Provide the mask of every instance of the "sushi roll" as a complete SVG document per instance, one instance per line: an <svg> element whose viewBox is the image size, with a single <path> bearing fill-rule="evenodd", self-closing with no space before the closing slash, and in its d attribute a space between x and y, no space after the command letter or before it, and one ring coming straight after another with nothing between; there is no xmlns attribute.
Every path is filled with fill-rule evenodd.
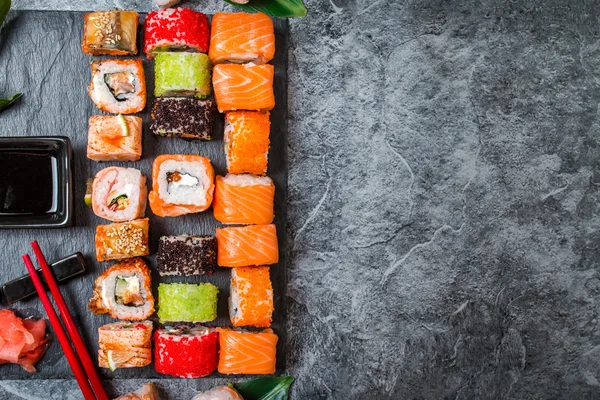
<svg viewBox="0 0 600 400"><path fill-rule="evenodd" d="M213 201L213 210L215 219L224 224L269 224L273 222L274 214L274 203L275 187L272 180L268 177L261 177L253 175L243 174L241 175L229 174L224 177L220 176L216 177L214 198Z"/></svg>
<svg viewBox="0 0 600 400"><path fill-rule="evenodd" d="M205 392L197 394L192 400L245 400L241 396L236 390L229 386L220 386Z"/></svg>
<svg viewBox="0 0 600 400"><path fill-rule="evenodd" d="M99 365L102 368L108 368L113 371L118 368L124 368L143 367L148 365L152 362L151 343L153 326L151 321L135 322L121 322L111 323L98 328L99 340L98 339L99 347L98 353Z"/></svg>
<svg viewBox="0 0 600 400"><path fill-rule="evenodd" d="M204 98L210 95L211 91L211 65L207 55L196 53L188 53L167 52L156 55L155 63L155 87L154 92L156 97L167 96L175 96Z"/></svg>
<svg viewBox="0 0 600 400"><path fill-rule="evenodd" d="M219 335L219 345L220 351L218 367L218 372L222 374L271 374L275 373L276 367L276 348L278 337L271 329L267 329L261 332L252 332L222 328L217 328Z"/></svg>
<svg viewBox="0 0 600 400"><path fill-rule="evenodd" d="M213 83L216 101L218 110L222 113L227 111L242 110L267 111L272 110L275 105L275 100L273 88L274 71L274 67L268 64L260 65L251 63L242 65L234 64L219 64L214 67L213 72Z"/></svg>
<svg viewBox="0 0 600 400"><path fill-rule="evenodd" d="M145 384L139 389L131 393L126 394L119 397L113 400L160 400L160 396L157 387L151 383Z"/></svg>
<svg viewBox="0 0 600 400"><path fill-rule="evenodd" d="M218 247L217 258L219 267L243 267L247 266L276 264L278 261L278 243L275 225L271 224L269 225L254 225L239 227L217 228L216 233Z"/></svg>
<svg viewBox="0 0 600 400"><path fill-rule="evenodd" d="M145 36L144 50L148 59L153 59L158 53L172 51L207 53L209 46L209 25L208 20L205 14L186 8L170 8L172 9L159 10L148 13L144 24Z"/></svg>
<svg viewBox="0 0 600 400"><path fill-rule="evenodd" d="M229 300L229 314L233 327L250 326L262 328L266 328L270 327L272 320L272 314L274 309L273 300L273 291L270 278L269 267L261 266L257 267L245 267L233 268L231 274L231 288Z"/></svg>
<svg viewBox="0 0 600 400"><path fill-rule="evenodd" d="M171 217L200 212L207 210L212 203L214 188L214 170L208 158L197 155L161 155L154 160L153 167L153 172L152 176L153 182L152 190L149 195L150 207L155 215L163 217L167 216Z"/></svg>
<svg viewBox="0 0 600 400"><path fill-rule="evenodd" d="M142 259L137 258L118 263L109 268L95 280L94 289L94 295L89 302L89 309L96 314L103 314L108 313L112 318L136 321L147 319L154 313L154 298L152 292L150 270Z"/></svg>
<svg viewBox="0 0 600 400"><path fill-rule="evenodd" d="M218 12L212 17L211 36L209 54L210 59L213 64L228 62L240 63L251 62L258 64L269 62L275 55L275 39L273 21L265 13L228 13Z"/></svg>
<svg viewBox="0 0 600 400"><path fill-rule="evenodd" d="M214 103L210 100L203 100L192 98L170 98L160 97L155 99L151 115L152 119L151 129L155 135L163 136L178 137L189 140L212 140L212 120L216 110Z"/></svg>
<svg viewBox="0 0 600 400"><path fill-rule="evenodd" d="M185 276L211 274L215 272L217 265L217 244L215 236L194 236L182 235L180 236L164 236L159 239L158 250L156 258L158 271L161 276L172 275Z"/></svg>
<svg viewBox="0 0 600 400"><path fill-rule="evenodd" d="M137 31L139 19L138 13L134 11L113 10L111 11L101 11L89 13L84 16L84 34L82 42L82 48L83 52L96 56L101 55L137 55Z"/></svg>
<svg viewBox="0 0 600 400"><path fill-rule="evenodd" d="M149 222L148 218L144 218L128 222L108 224L109 225L97 225L96 230L95 244L96 246L96 256L98 261L120 260L134 257L145 256L149 254Z"/></svg>
<svg viewBox="0 0 600 400"><path fill-rule="evenodd" d="M217 295L219 291L217 287L209 283L192 284L174 283L169 284L161 283L158 287L159 309L157 313L161 323L168 322L206 322L213 321L217 316Z"/></svg>
<svg viewBox="0 0 600 400"><path fill-rule="evenodd" d="M98 172L94 179L92 189L92 209L97 216L115 222L121 222L133 220L144 216L147 202L147 194L146 179L139 170L133 168L109 167Z"/></svg>
<svg viewBox="0 0 600 400"><path fill-rule="evenodd" d="M136 60L112 60L94 61L91 63L92 81L88 86L88 94L97 107L101 110L109 113L120 114L130 114L142 111L145 107L146 103L146 86L142 60L138 59Z"/></svg>
<svg viewBox="0 0 600 400"><path fill-rule="evenodd" d="M89 118L89 129L88 136L87 157L92 160L97 161L136 161L140 159L142 154L142 119L135 116L104 116L96 115Z"/></svg>
<svg viewBox="0 0 600 400"><path fill-rule="evenodd" d="M224 146L228 171L233 174L247 173L259 175L265 175L268 167L268 154L270 142L270 114L261 112L249 111L234 111L226 113L225 119Z"/></svg>
<svg viewBox="0 0 600 400"><path fill-rule="evenodd" d="M155 370L160 373L185 378L197 378L209 375L217 369L218 357L217 345L218 341L218 334L215 329L205 327L198 325L178 325L176 326L167 326L154 332L154 346Z"/></svg>

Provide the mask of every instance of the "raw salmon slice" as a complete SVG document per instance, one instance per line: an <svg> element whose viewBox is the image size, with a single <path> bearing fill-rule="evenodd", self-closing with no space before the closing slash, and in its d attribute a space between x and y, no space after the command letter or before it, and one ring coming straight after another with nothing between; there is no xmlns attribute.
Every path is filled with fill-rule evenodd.
<svg viewBox="0 0 600 400"><path fill-rule="evenodd" d="M136 161L141 158L142 150L142 120L140 117L132 116L119 117L115 116L104 116L96 115L89 118L89 129L88 138L87 157L95 161ZM126 131L119 119L123 118L127 127Z"/></svg>
<svg viewBox="0 0 600 400"><path fill-rule="evenodd" d="M216 228L216 234L218 245L217 260L219 266L226 267L242 267L247 266L276 264L278 261L278 243L275 224L268 225L254 225L242 227Z"/></svg>
<svg viewBox="0 0 600 400"><path fill-rule="evenodd" d="M212 23L209 56L212 63L217 64L229 61L242 63L251 61L257 64L265 63L273 59L275 52L275 39L273 21L265 14L260 12L255 14L243 13L217 13L213 16Z"/></svg>
<svg viewBox="0 0 600 400"><path fill-rule="evenodd" d="M217 328L219 335L220 354L218 368L218 372L224 374L274 374L276 367L276 345L279 337L269 328L261 332L254 332L236 331L225 328Z"/></svg>
<svg viewBox="0 0 600 400"><path fill-rule="evenodd" d="M274 203L275 187L272 180L268 177L261 177L250 175L237 175L229 174L225 177L217 176L213 204L214 218L224 224L269 224L273 222L274 214Z"/></svg>
<svg viewBox="0 0 600 400"><path fill-rule="evenodd" d="M222 113L226 111L242 110L265 111L272 110L275 105L275 100L273 88L274 71L274 67L268 64L262 65L256 65L251 63L242 65L232 64L220 64L215 66L213 70L213 81L214 91L218 109Z"/></svg>

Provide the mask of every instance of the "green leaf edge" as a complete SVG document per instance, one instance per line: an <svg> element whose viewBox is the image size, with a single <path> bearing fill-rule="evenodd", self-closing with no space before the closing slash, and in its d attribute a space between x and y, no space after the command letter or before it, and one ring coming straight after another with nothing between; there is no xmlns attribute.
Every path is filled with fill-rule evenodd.
<svg viewBox="0 0 600 400"><path fill-rule="evenodd" d="M5 19L11 7L11 0L0 0L0 26L1 26Z"/></svg>
<svg viewBox="0 0 600 400"><path fill-rule="evenodd" d="M305 17L307 14L307 10L302 0L298 0L299 4L292 4L292 1L288 0L274 0L275 2L290 3L288 4L282 4L276 9L285 8L290 12L283 12L273 11L274 7L268 5L252 5L253 0L252 0L247 4L240 4L236 3L231 0L226 0L224 1L244 11L253 13L262 12L272 17L280 17L284 18L299 17Z"/></svg>
<svg viewBox="0 0 600 400"><path fill-rule="evenodd" d="M0 99L0 113L7 109L8 108L17 100L22 96L22 93L17 93L10 98L8 99Z"/></svg>
<svg viewBox="0 0 600 400"><path fill-rule="evenodd" d="M289 389L295 378L291 376L286 376L284 377L268 377L258 378L251 380L243 382L238 383L233 385L236 390L247 400L255 400L253 399L247 399L244 395L245 387L254 384L257 380L269 379L278 381L276 385L270 389L267 393L262 394L257 400L269 400L274 398L274 396L279 395L280 390L285 390L285 394L284 398L287 399L289 395ZM248 396L248 393L245 394Z"/></svg>

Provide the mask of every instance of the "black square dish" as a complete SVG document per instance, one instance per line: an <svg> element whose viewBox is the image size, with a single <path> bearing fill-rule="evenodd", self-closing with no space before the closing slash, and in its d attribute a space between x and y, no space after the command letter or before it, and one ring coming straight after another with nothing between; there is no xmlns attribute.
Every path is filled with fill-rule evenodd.
<svg viewBox="0 0 600 400"><path fill-rule="evenodd" d="M72 188L71 167L72 149L69 137L6 137L0 138L0 228L63 228L71 225L72 209Z"/></svg>

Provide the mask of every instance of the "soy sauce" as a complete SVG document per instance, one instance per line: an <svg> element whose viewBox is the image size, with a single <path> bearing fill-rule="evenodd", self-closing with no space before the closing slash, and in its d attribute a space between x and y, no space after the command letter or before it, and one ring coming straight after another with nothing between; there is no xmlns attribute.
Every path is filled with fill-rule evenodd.
<svg viewBox="0 0 600 400"><path fill-rule="evenodd" d="M55 212L57 208L58 195L57 184L57 158L48 152L17 151L13 150L7 151L0 151L0 214L15 214L42 215Z"/></svg>

